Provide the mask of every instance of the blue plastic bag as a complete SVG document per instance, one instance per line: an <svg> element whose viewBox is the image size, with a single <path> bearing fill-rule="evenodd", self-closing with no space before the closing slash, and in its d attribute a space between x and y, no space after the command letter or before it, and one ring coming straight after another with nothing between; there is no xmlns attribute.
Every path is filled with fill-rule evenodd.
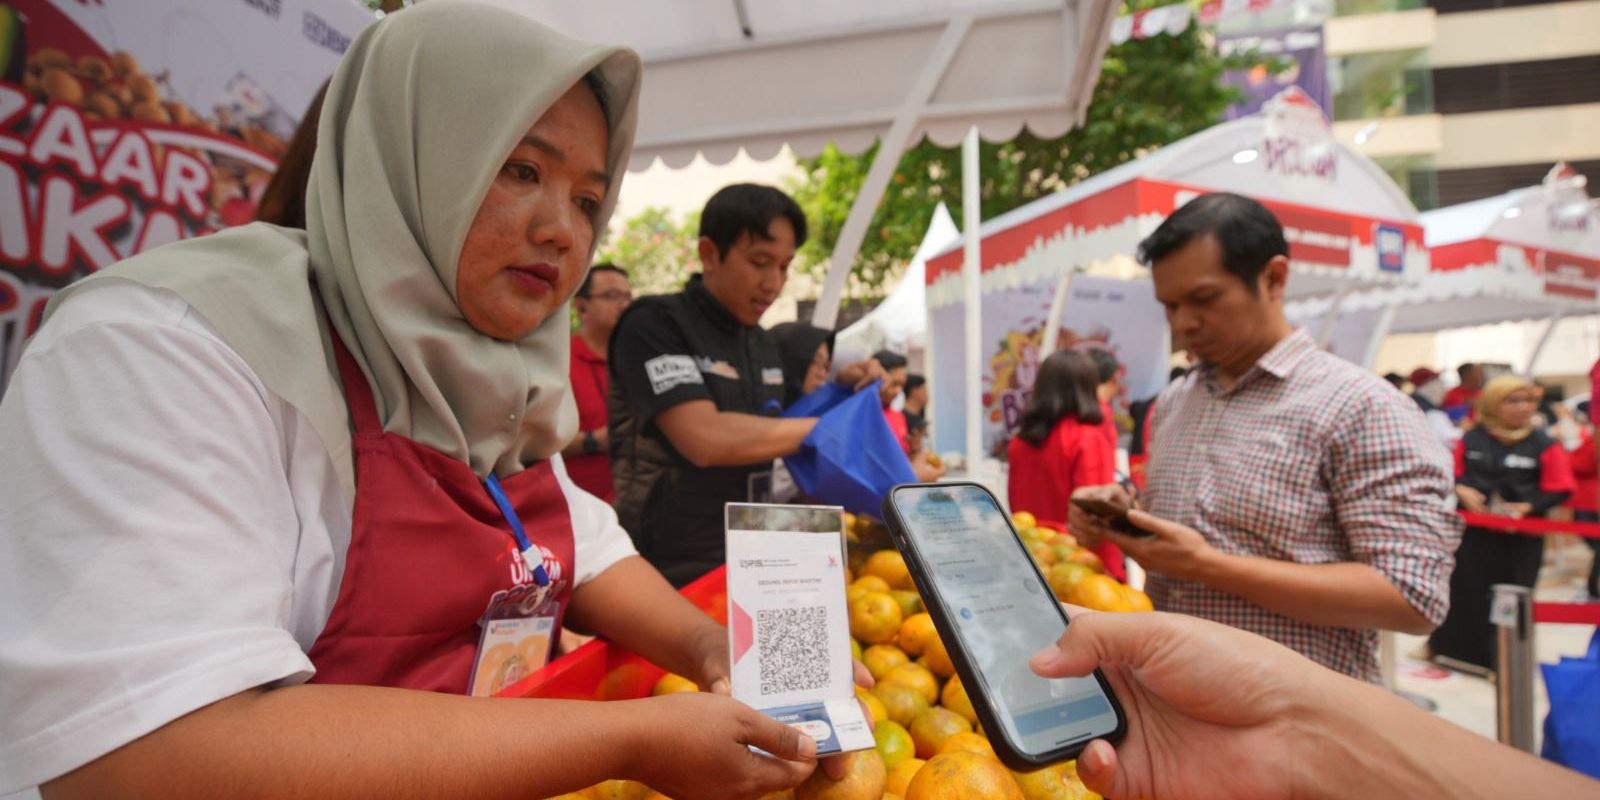
<svg viewBox="0 0 1600 800"><path fill-rule="evenodd" d="M1548 694L1550 709L1545 721L1542 757L1593 777L1600 778L1600 630L1597 630L1590 643L1586 656L1582 658L1563 657L1558 664L1540 664Z"/></svg>
<svg viewBox="0 0 1600 800"><path fill-rule="evenodd" d="M782 414L787 417L821 417L796 454L785 458L785 464L799 490L820 502L842 506L853 513L876 516L881 513L882 500L894 485L917 481L910 463L884 417L879 396L879 384L875 383L853 394L849 389L830 384L800 399Z"/></svg>

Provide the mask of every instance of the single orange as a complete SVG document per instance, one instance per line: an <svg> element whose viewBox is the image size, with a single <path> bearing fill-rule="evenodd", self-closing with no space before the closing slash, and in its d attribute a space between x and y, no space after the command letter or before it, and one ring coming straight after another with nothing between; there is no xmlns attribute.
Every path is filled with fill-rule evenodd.
<svg viewBox="0 0 1600 800"><path fill-rule="evenodd" d="M977 718L974 706L959 677L955 676L946 683L941 693L941 706L959 714L970 722L976 724Z"/></svg>
<svg viewBox="0 0 1600 800"><path fill-rule="evenodd" d="M904 590L914 590L914 585L904 558L897 550L887 549L871 554L861 571L864 575L881 577L888 584L889 588Z"/></svg>
<svg viewBox="0 0 1600 800"><path fill-rule="evenodd" d="M907 787L917 772L927 761L917 758L910 758L889 769L886 786L886 792L903 796Z"/></svg>
<svg viewBox="0 0 1600 800"><path fill-rule="evenodd" d="M904 727L894 721L884 721L876 726L873 731L876 747L887 768L892 769L902 762L915 756L917 748L913 735Z"/></svg>
<svg viewBox="0 0 1600 800"><path fill-rule="evenodd" d="M1093 574L1085 577L1074 585L1069 593L1067 602L1088 608L1107 612L1131 611L1132 607L1124 596L1121 585L1111 576L1100 574Z"/></svg>
<svg viewBox="0 0 1600 800"><path fill-rule="evenodd" d="M885 644L894 640L902 621L902 615L899 607L887 593L869 591L850 604L850 632L858 639L867 644Z"/></svg>
<svg viewBox="0 0 1600 800"><path fill-rule="evenodd" d="M870 692L874 696L883 704L888 718L904 726L909 726L918 714L932 706L919 690L902 683L885 683L877 684Z"/></svg>
<svg viewBox="0 0 1600 800"><path fill-rule="evenodd" d="M892 589L889 593L900 606L904 617L909 617L923 611L923 603L921 597L916 591Z"/></svg>
<svg viewBox="0 0 1600 800"><path fill-rule="evenodd" d="M971 723L955 712L942 708L935 707L923 712L914 720L910 729L910 735L915 745L916 757L926 759L932 758L951 737L959 733L971 731Z"/></svg>
<svg viewBox="0 0 1600 800"><path fill-rule="evenodd" d="M1014 525L1018 530L1037 528L1037 521L1034 514L1027 511L1017 511L1012 514L1012 518Z"/></svg>
<svg viewBox="0 0 1600 800"><path fill-rule="evenodd" d="M870 573L865 573L852 584L852 586L858 586L867 590L877 592L889 592L892 587L886 579L878 575Z"/></svg>
<svg viewBox="0 0 1600 800"><path fill-rule="evenodd" d="M883 680L891 669L910 662L909 656L897 647L893 645L879 644L867 648L863 653L861 659L875 680Z"/></svg>
<svg viewBox="0 0 1600 800"><path fill-rule="evenodd" d="M1154 610L1152 601L1146 593L1130 586L1123 585L1122 590L1124 598L1132 611L1139 612L1149 612Z"/></svg>
<svg viewBox="0 0 1600 800"><path fill-rule="evenodd" d="M920 769L907 788L905 800L964 800L968 798L984 798L988 800L1024 800L1021 790L1008 770L995 759L969 752L946 752L931 759Z"/></svg>
<svg viewBox="0 0 1600 800"><path fill-rule="evenodd" d="M948 679L955 675L955 668L942 639L936 637L927 643L921 662L936 675L941 678Z"/></svg>
<svg viewBox="0 0 1600 800"><path fill-rule="evenodd" d="M869 717L869 723L874 727L888 718L887 709L882 701L865 689L857 686L855 690L856 695L864 706Z"/></svg>
<svg viewBox="0 0 1600 800"><path fill-rule="evenodd" d="M645 800L652 792L651 788L637 781L619 780L607 780L586 790L587 796L593 800Z"/></svg>
<svg viewBox="0 0 1600 800"><path fill-rule="evenodd" d="M939 681L929 669L919 664L902 664L891 669L881 678L884 683L898 683L907 685L919 692L930 706L938 700L939 692Z"/></svg>
<svg viewBox="0 0 1600 800"><path fill-rule="evenodd" d="M1076 585L1085 578L1095 574L1094 570L1086 565L1075 563L1069 560L1055 565L1048 571L1048 580L1051 588L1058 600L1067 601Z"/></svg>
<svg viewBox="0 0 1600 800"><path fill-rule="evenodd" d="M936 629L930 615L926 613L918 613L904 619L898 633L898 643L900 648L909 655L913 657L919 656L924 652L927 642L938 637Z"/></svg>
<svg viewBox="0 0 1600 800"><path fill-rule="evenodd" d="M654 696L687 692L700 692L698 685L686 678L669 672L661 678L654 686L651 693Z"/></svg>
<svg viewBox="0 0 1600 800"><path fill-rule="evenodd" d="M1099 573L1105 573L1104 562L1092 551L1086 548L1081 548L1074 551L1068 556L1067 561L1074 563L1079 563L1088 566Z"/></svg>
<svg viewBox="0 0 1600 800"><path fill-rule="evenodd" d="M880 800L883 794L888 771L876 748L854 752L841 756L845 763L845 776L837 781L829 778L822 769L816 769L809 778L794 789L794 800Z"/></svg>
<svg viewBox="0 0 1600 800"><path fill-rule="evenodd" d="M1089 790L1078 778L1074 761L1066 761L1029 772L1012 772L1013 776L1022 791L1025 800L1101 800L1100 796Z"/></svg>

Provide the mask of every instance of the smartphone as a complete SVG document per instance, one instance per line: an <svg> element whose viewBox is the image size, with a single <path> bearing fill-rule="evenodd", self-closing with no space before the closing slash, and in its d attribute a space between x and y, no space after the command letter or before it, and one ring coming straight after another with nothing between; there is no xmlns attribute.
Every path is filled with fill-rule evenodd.
<svg viewBox="0 0 1600 800"><path fill-rule="evenodd" d="M1132 524L1128 517L1129 509L1111 502L1094 498L1073 498L1070 502L1087 513L1101 518L1108 527L1122 534L1137 537L1145 537L1153 534Z"/></svg>
<svg viewBox="0 0 1600 800"><path fill-rule="evenodd" d="M975 708L984 730L1003 763L1022 772L1075 757L1089 741L1098 738L1116 741L1127 727L1124 713L1100 671L1079 678L1047 679L1035 675L1027 666L1031 655L1060 638L1069 621L994 495L977 483L953 483L897 485L884 500L884 518Z"/></svg>

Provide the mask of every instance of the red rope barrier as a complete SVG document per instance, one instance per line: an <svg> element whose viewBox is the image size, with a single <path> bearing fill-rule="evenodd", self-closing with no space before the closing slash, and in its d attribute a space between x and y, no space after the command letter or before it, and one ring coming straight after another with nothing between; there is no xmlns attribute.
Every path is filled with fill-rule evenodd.
<svg viewBox="0 0 1600 800"><path fill-rule="evenodd" d="M1540 518L1516 518L1460 511L1459 513L1465 523L1469 526L1523 535L1540 536L1554 533L1569 534L1587 538L1600 538L1600 523L1549 520Z"/></svg>
<svg viewBox="0 0 1600 800"><path fill-rule="evenodd" d="M1600 626L1600 602L1579 603L1575 602L1535 602L1533 606L1534 621L1540 623L1558 623L1592 625Z"/></svg>

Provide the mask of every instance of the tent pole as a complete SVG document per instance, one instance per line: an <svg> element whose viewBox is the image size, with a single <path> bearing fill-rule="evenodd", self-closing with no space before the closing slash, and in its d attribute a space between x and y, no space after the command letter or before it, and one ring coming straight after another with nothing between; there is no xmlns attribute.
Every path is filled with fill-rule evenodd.
<svg viewBox="0 0 1600 800"><path fill-rule="evenodd" d="M982 449L982 394L981 287L980 279L981 259L981 183L979 173L979 130L974 126L969 131L963 143L962 154L962 175L964 254L963 273L965 332L965 431L967 476L977 480L984 455Z"/></svg>
<svg viewBox="0 0 1600 800"><path fill-rule="evenodd" d="M1319 349L1325 349L1333 333L1343 302L1352 291L1354 286L1352 278L1347 274L1341 283L1337 292L1331 301L1318 333L1316 342Z"/></svg>
<svg viewBox="0 0 1600 800"><path fill-rule="evenodd" d="M1384 340L1388 335L1397 313L1398 305L1389 305L1384 308L1376 322L1372 331L1360 364L1370 371L1373 367L1376 357Z"/></svg>
<svg viewBox="0 0 1600 800"><path fill-rule="evenodd" d="M1041 364L1047 358L1056 350L1064 310L1076 269L1069 266L1064 272L1060 279L1050 307L1038 357Z"/></svg>
<svg viewBox="0 0 1600 800"><path fill-rule="evenodd" d="M1523 376L1531 380L1534 376L1534 370L1537 360L1552 337L1555 326L1564 315L1566 308L1558 306L1551 313L1539 338L1529 354Z"/></svg>
<svg viewBox="0 0 1600 800"><path fill-rule="evenodd" d="M845 285L868 228L898 164L921 120L922 112L971 27L973 19L969 14L950 19L904 104L900 109L888 130L879 141L878 151L836 242L823 288L813 313L812 324L830 330L835 327Z"/></svg>

